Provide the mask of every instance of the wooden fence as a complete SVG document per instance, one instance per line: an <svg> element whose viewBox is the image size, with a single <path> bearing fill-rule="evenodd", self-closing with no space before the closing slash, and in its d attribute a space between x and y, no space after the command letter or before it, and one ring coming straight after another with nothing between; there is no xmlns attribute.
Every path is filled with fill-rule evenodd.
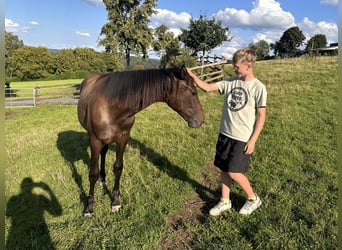
<svg viewBox="0 0 342 250"><path fill-rule="evenodd" d="M197 73L197 76L202 80L204 80L208 82L211 82L215 80L222 80L224 77L224 66L229 62L222 56L221 58L215 55L212 57L208 56L204 57L203 56L199 58L198 66L190 68L195 73Z"/></svg>
<svg viewBox="0 0 342 250"><path fill-rule="evenodd" d="M16 107L35 107L36 105L36 98L35 100L36 93L34 88L14 88L6 87L5 90L5 107L13 108Z"/></svg>
<svg viewBox="0 0 342 250"><path fill-rule="evenodd" d="M77 103L79 96L79 89L80 83L70 83L66 84L61 84L48 86L44 86L36 85L35 90L35 98L36 106L37 106L41 103Z"/></svg>

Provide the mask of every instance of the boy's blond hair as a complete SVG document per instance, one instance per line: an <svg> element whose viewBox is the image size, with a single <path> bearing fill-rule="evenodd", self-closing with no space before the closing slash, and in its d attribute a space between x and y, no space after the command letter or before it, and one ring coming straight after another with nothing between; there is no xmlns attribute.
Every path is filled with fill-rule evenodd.
<svg viewBox="0 0 342 250"><path fill-rule="evenodd" d="M239 50L234 53L232 61L233 61L233 64L240 63L252 63L253 66L255 62L257 57L256 58L256 54L253 49L248 48L244 48Z"/></svg>

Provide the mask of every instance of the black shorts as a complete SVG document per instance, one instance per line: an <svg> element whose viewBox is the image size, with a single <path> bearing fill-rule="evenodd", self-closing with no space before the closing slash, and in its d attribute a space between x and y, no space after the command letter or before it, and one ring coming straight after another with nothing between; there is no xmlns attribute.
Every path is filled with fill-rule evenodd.
<svg viewBox="0 0 342 250"><path fill-rule="evenodd" d="M224 172L243 173L247 172L249 166L250 160L250 155L245 155L244 150L246 143L244 142L232 139L220 133L218 137L216 148L216 154L215 156L214 165L220 169Z"/></svg>

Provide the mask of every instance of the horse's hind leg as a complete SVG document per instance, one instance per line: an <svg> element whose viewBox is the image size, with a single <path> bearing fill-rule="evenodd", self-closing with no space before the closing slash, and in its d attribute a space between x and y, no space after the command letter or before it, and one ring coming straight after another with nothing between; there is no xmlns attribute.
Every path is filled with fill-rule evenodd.
<svg viewBox="0 0 342 250"><path fill-rule="evenodd" d="M106 178L105 165L107 150L108 152L108 144L105 144L102 149L100 153L101 155L100 170L100 174L99 181L101 186L102 184L103 190L104 195L107 190L106 182Z"/></svg>
<svg viewBox="0 0 342 250"><path fill-rule="evenodd" d="M119 142L117 142L116 159L113 167L113 171L115 176L115 182L112 194L112 212L117 212L121 207L119 196L120 194L120 189L119 191L120 185L120 178L122 173L123 167L123 155L129 138L129 134L124 134Z"/></svg>
<svg viewBox="0 0 342 250"><path fill-rule="evenodd" d="M89 194L87 198L87 205L83 213L85 217L86 216L92 216L94 207L94 193L95 185L99 177L99 171L98 162L101 149L102 151L103 144L93 136L90 136L90 140L91 158L91 163L89 171L89 181L90 183Z"/></svg>

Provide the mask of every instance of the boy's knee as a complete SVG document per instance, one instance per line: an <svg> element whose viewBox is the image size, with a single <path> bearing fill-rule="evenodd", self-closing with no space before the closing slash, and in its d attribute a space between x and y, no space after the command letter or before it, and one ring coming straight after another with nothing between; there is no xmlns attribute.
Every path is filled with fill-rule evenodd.
<svg viewBox="0 0 342 250"><path fill-rule="evenodd" d="M231 179L235 180L240 178L244 176L244 174L242 173L228 172L228 176L229 175Z"/></svg>

